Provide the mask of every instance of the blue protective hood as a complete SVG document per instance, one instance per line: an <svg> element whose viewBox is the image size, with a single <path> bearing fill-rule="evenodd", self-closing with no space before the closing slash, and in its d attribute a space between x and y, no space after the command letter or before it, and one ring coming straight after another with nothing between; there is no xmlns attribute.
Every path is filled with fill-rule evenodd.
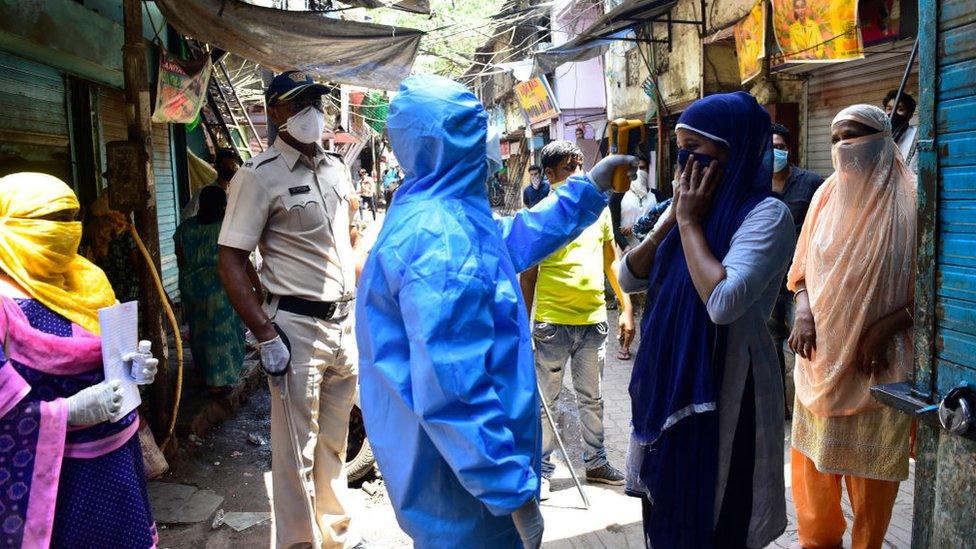
<svg viewBox="0 0 976 549"><path fill-rule="evenodd" d="M399 94L392 100L387 122L389 139L397 159L406 172L406 177L397 192L397 202L419 198L477 196L486 196L485 183L487 176L487 114L479 100L466 88L453 80L431 75L416 75L403 80Z"/></svg>

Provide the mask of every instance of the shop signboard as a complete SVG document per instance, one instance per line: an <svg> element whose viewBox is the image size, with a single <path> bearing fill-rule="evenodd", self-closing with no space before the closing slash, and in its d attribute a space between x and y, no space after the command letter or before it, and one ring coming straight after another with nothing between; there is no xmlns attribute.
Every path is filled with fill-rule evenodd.
<svg viewBox="0 0 976 549"><path fill-rule="evenodd" d="M554 94L544 76L539 76L526 81L516 84L515 92L521 106L531 125L546 121L559 116L560 112L557 105Z"/></svg>

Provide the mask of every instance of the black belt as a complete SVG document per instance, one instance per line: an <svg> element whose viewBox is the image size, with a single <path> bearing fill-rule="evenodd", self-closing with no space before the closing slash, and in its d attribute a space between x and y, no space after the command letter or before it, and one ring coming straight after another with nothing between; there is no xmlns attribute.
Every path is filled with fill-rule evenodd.
<svg viewBox="0 0 976 549"><path fill-rule="evenodd" d="M321 302L308 300L291 296L279 296L277 309L294 314L311 317L327 321L340 320L348 316L350 309L350 302ZM267 298L269 305L275 296L269 294ZM340 316L336 316L338 310Z"/></svg>

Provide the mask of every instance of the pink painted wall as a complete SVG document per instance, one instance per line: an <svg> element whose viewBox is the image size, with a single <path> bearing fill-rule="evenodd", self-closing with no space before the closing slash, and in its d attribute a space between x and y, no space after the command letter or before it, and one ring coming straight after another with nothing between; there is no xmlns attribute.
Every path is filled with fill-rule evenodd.
<svg viewBox="0 0 976 549"><path fill-rule="evenodd" d="M552 83L558 104L563 113L557 131L557 138L576 140L573 131L565 128L564 123L577 119L580 115L598 112L606 107L605 82L602 55L583 62L564 64L556 68L552 76ZM602 6L582 0L570 0L554 6L552 14L552 38L554 47L566 42L590 27L602 14Z"/></svg>

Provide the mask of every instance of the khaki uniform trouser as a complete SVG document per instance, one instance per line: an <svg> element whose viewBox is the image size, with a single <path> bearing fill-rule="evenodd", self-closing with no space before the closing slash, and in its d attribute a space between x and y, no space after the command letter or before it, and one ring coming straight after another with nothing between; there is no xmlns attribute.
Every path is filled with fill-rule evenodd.
<svg viewBox="0 0 976 549"><path fill-rule="evenodd" d="M282 393L275 384L271 384L272 491L276 547L284 549L313 547L314 537L306 498L312 501L324 549L351 547L359 541L350 531L350 502L344 466L349 419L357 388L357 357L352 315L341 321L326 321L277 310L277 299L269 307L269 313L288 338L291 346L292 362L287 374L290 418L293 424L292 429L287 425ZM292 432L296 433L301 454L301 468L297 463Z"/></svg>

